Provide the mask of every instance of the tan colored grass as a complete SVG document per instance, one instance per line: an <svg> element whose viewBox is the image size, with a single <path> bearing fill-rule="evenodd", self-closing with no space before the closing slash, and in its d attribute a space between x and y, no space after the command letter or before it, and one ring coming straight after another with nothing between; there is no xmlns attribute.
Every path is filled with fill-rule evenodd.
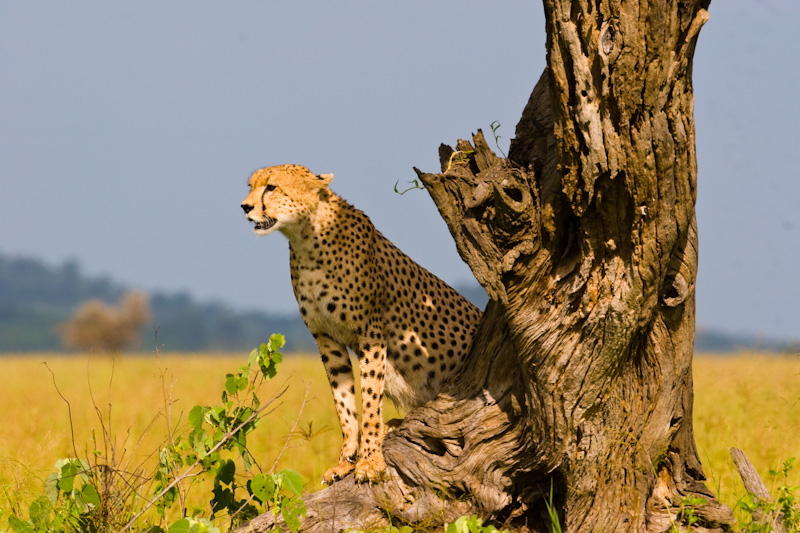
<svg viewBox="0 0 800 533"><path fill-rule="evenodd" d="M151 457L168 436L168 421L172 428L179 428L194 405L219 405L226 373L234 373L246 360L247 354L233 356L229 354L109 357L92 355L70 356L39 354L23 357L4 357L3 362L5 385L0 393L0 404L6 417L0 437L0 485L10 500L19 500L23 508L36 496L42 494L42 484L59 457L85 457L93 451L92 437L93 431L102 450L102 426L94 406L100 409L106 426L110 415L116 463L130 469ZM270 469L280 452L285 448L277 467L297 470L311 487L319 483L324 470L336 462L341 439L326 377L318 358L286 357L277 377L258 394L263 402L272 396L285 384L289 385L287 392L275 402L273 411L259 426L248 444L263 468ZM294 436L289 435L297 420L307 384L311 388ZM68 413L71 408L76 450L73 446ZM310 425L314 435L310 440L301 435ZM202 505L209 496L197 494L197 505ZM53 374L59 391L70 404L70 409L54 387ZM7 508L9 501L0 501L0 507Z"/></svg>
<svg viewBox="0 0 800 533"><path fill-rule="evenodd" d="M766 355L762 354L742 354L735 356L699 356L694 359L694 423L696 443L710 486L726 504L733 505L746 494L730 457L729 448L734 447L742 449L753 463L770 489L776 480L769 475L770 468L777 470L786 459L796 457L800 462L800 357ZM800 464L796 464L791 480L796 485L800 479Z"/></svg>
<svg viewBox="0 0 800 533"><path fill-rule="evenodd" d="M235 372L248 354L205 354L127 356L112 358L102 355L65 356L46 354L2 358L4 386L0 392L0 404L5 418L0 436L0 485L7 497L0 499L0 509L17 500L23 507L42 492L42 483L58 458L74 456L66 403L58 396L49 367L62 394L70 402L78 455L84 456L91 451L92 429L99 438L102 430L94 405L100 409L107 420L109 406L118 463L136 464L157 449L167 435L166 403L171 400L170 419L173 428L185 421L187 411L196 404L219 404L226 372ZM791 456L800 458L800 358L744 355L735 357L700 356L695 359L695 432L698 448L711 487L731 506L744 493L727 452L732 445L743 449L767 481L769 471ZM250 440L251 449L263 467L269 469L286 442L301 405L306 385L310 385L309 399L297 426L307 432L310 424L313 435L311 439L298 435L291 439L277 467L297 470L308 483L308 490L317 490L324 470L335 463L342 440L323 368L317 357L288 356L275 379L260 395L263 401L285 383L290 387ZM196 504L204 504L208 495L195 490Z"/></svg>

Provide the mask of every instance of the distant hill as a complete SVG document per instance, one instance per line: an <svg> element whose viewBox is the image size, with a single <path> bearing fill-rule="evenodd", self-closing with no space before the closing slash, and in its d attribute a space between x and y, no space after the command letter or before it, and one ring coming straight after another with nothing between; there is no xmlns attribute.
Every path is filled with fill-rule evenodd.
<svg viewBox="0 0 800 533"><path fill-rule="evenodd" d="M23 258L12 258L0 253L0 352L56 351L61 349L60 340L56 332L58 324L68 319L81 304L90 299L97 299L110 304L116 303L128 288L105 277L92 277L84 275L76 262L72 261L59 266L50 266L37 259ZM139 350L154 350L156 339L160 350L174 351L249 350L266 340L271 333L283 333L287 340L287 351L304 351L315 350L314 342L299 316L236 311L220 303L203 303L195 301L189 294L155 292L150 294L150 306L153 317L152 324L141 332Z"/></svg>
<svg viewBox="0 0 800 533"><path fill-rule="evenodd" d="M110 304L116 303L129 288L105 277L84 275L74 260L58 266L50 266L37 259L8 257L0 252L0 352L61 351L61 343L56 331L58 324L68 319L81 304L90 299L97 299ZM298 313L276 314L237 311L218 302L197 302L190 294L155 292L149 295L153 318L151 326L142 331L138 349L153 350L157 341L160 350L171 351L248 351L262 342L272 333L283 333L287 340L287 351L316 351L315 344ZM695 345L697 351L714 352L728 352L737 350L798 351L798 344L735 335L698 328ZM455 288L482 310L489 298L478 283L460 285Z"/></svg>
<svg viewBox="0 0 800 533"><path fill-rule="evenodd" d="M695 351L709 353L726 353L740 351L759 351L777 353L800 354L800 342L784 339L775 339L749 335L739 335L698 327L695 336Z"/></svg>

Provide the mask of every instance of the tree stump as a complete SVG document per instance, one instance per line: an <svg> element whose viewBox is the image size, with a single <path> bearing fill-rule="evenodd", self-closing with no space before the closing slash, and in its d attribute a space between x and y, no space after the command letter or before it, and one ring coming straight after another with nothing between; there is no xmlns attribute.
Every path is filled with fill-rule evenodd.
<svg viewBox="0 0 800 533"><path fill-rule="evenodd" d="M680 507L690 500L695 530L726 531L734 516L708 491L692 433L692 371L698 231L695 223L696 168L691 67L698 32L708 17L707 2L545 0L548 63L523 112L507 158L497 158L480 132L452 147L440 146L441 173L416 172L448 225L461 255L491 297L461 378L435 400L411 413L384 442L388 480L377 485L354 485L349 478L308 497L307 530L339 531L399 522L433 527L470 512L520 530L552 531L545 503L552 499L564 531L664 531L687 523ZM271 516L265 514L247 525L257 532L272 527Z"/></svg>

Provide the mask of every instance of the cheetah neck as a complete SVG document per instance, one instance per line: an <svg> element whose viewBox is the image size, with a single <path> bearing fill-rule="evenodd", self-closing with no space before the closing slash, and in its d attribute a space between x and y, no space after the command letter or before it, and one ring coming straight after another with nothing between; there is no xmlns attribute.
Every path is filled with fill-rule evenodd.
<svg viewBox="0 0 800 533"><path fill-rule="evenodd" d="M335 237L341 230L340 224L344 213L357 211L340 197L331 192L325 200L321 200L316 207L302 223L291 229L284 231L284 235L288 238L293 257L301 263L308 265L317 263L320 258L322 251L331 246Z"/></svg>

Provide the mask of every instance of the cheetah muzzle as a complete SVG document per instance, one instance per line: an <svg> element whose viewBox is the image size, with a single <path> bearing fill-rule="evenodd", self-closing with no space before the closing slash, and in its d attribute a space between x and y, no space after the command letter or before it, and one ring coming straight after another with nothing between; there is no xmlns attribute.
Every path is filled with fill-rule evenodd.
<svg viewBox="0 0 800 533"><path fill-rule="evenodd" d="M274 226L277 220L273 218L268 217L262 221L258 221L254 222L254 230L258 231L259 230L267 230Z"/></svg>
<svg viewBox="0 0 800 533"><path fill-rule="evenodd" d="M387 429L382 417L382 402L384 395L406 411L434 399L445 386L452 386L470 347L481 316L480 311L441 280L414 262L374 228L369 218L330 190L331 174L316 175L300 165L282 165L257 170L249 179L250 192L241 206L257 233L265 235L277 230L289 238L291 281L302 318L315 339L332 391L343 439L338 465L324 473L323 480L329 483L353 473L358 482L378 482L386 471L381 445ZM358 416L354 371L360 372L361 420Z"/></svg>

